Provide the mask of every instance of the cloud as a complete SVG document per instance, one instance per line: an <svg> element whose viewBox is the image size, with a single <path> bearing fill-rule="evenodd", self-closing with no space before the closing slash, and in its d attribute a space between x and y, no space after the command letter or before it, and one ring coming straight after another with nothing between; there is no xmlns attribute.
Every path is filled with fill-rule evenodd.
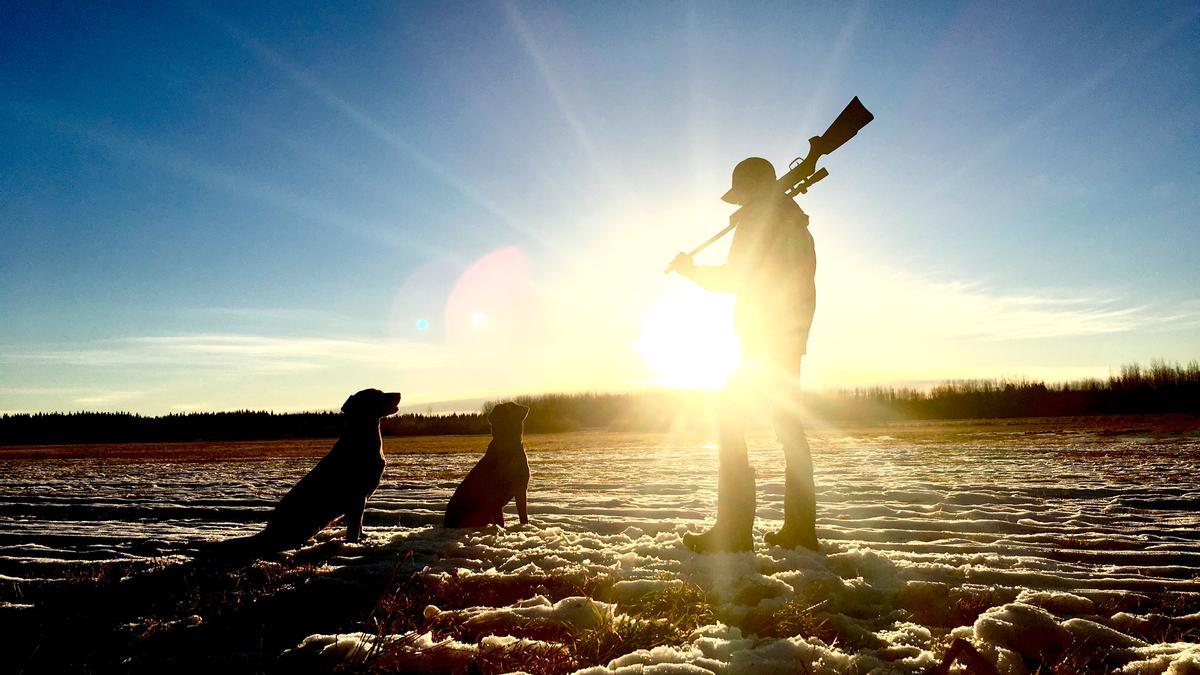
<svg viewBox="0 0 1200 675"><path fill-rule="evenodd" d="M1176 304L1171 312L1163 317L1163 329L1179 329L1200 326L1200 298L1185 300Z"/></svg>
<svg viewBox="0 0 1200 675"><path fill-rule="evenodd" d="M86 405L97 405L102 406L125 402L137 399L144 395L144 392L138 391L110 391L108 392L76 398L74 402Z"/></svg>
<svg viewBox="0 0 1200 675"><path fill-rule="evenodd" d="M64 344L43 348L11 348L0 353L0 362L51 364L92 367L179 366L195 368L267 373L318 370L354 364L394 365L406 369L436 368L449 362L448 355L438 346L408 341L337 338L306 336L273 336L234 334L193 334L172 336L142 336L79 344Z"/></svg>
<svg viewBox="0 0 1200 675"><path fill-rule="evenodd" d="M844 268L830 277L819 277L819 321L839 333L847 332L875 334L884 329L891 340L900 335L920 340L1001 341L1077 337L1179 327L1200 317L1197 308L1184 305L1165 307L1131 301L1115 293L1051 289L1017 294L1000 292L983 283L941 279L861 266Z"/></svg>
<svg viewBox="0 0 1200 675"><path fill-rule="evenodd" d="M204 402L195 402L193 403L179 403L171 405L170 407L172 411L183 412L190 412L208 410L214 408L211 404Z"/></svg>
<svg viewBox="0 0 1200 675"><path fill-rule="evenodd" d="M289 307L200 307L180 310L180 314L206 318L218 317L273 321L300 322L321 322L327 324L337 322L343 325L354 320L347 316L316 309Z"/></svg>
<svg viewBox="0 0 1200 675"><path fill-rule="evenodd" d="M1157 337L1168 332L1178 333L1200 323L1200 303L1163 298L1143 301L1113 289L1045 288L1016 292L979 281L967 281L936 273L920 274L851 260L847 255L818 271L818 306L805 366L807 382L824 388L897 381L1008 376L1056 380L1103 376L1113 367L1138 356L1188 357Z"/></svg>

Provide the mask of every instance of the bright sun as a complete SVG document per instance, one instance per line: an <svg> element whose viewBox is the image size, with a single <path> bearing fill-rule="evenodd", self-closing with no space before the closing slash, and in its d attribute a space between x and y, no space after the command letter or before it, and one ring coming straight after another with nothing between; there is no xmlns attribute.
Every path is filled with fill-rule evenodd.
<svg viewBox="0 0 1200 675"><path fill-rule="evenodd" d="M642 333L634 345L651 371L653 384L677 388L720 388L740 360L740 345L732 327L733 296L711 294L696 288L673 287L648 312Z"/></svg>

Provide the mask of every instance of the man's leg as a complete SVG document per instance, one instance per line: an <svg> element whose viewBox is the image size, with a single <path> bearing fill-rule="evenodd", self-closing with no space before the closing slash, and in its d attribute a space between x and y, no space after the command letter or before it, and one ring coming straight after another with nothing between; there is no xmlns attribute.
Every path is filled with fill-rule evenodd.
<svg viewBox="0 0 1200 675"><path fill-rule="evenodd" d="M756 506L756 497L753 470L749 463L744 435L745 413L743 399L749 389L744 385L745 373L740 371L730 379L722 395L718 416L719 466L718 481L717 518L713 528L701 534L685 534L683 540L686 546L699 553L751 551L753 547L753 523Z"/></svg>
<svg viewBox="0 0 1200 675"><path fill-rule="evenodd" d="M770 392L775 431L782 445L786 463L784 509L784 526L777 532L765 535L765 543L791 548L802 546L814 550L820 549L815 532L816 507L812 457L801 418L800 359L796 357L793 363L783 362L772 374Z"/></svg>

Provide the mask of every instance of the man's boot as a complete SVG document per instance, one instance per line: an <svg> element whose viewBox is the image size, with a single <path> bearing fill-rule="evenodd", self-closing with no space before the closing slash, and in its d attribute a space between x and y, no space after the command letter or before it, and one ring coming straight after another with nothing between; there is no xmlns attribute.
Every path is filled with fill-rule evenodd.
<svg viewBox="0 0 1200 675"><path fill-rule="evenodd" d="M763 540L770 546L779 546L790 549L801 545L816 552L820 548L815 532L816 505L811 452L803 428L795 414L789 410L777 414L776 427L782 441L786 464L784 504L784 523L782 528L776 532L766 534Z"/></svg>
<svg viewBox="0 0 1200 675"><path fill-rule="evenodd" d="M811 477L807 480L795 475L789 470L785 480L784 515L784 526L776 532L769 532L764 537L764 541L771 546L779 546L790 549L799 546L815 551L819 550L819 545L815 532L815 492Z"/></svg>
<svg viewBox="0 0 1200 675"><path fill-rule="evenodd" d="M709 530L700 534L685 533L683 541L688 548L698 553L735 552L751 551L753 547L753 525L756 509L755 479L753 470L747 462L720 467L718 478L718 499L716 524Z"/></svg>

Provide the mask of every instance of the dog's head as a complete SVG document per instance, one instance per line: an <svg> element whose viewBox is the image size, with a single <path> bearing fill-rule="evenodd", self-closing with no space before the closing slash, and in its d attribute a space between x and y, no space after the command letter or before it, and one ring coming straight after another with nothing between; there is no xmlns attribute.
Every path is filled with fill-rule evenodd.
<svg viewBox="0 0 1200 675"><path fill-rule="evenodd" d="M495 406L488 415L488 420L494 436L520 436L523 430L523 423L529 412L529 408L514 402L504 402Z"/></svg>
<svg viewBox="0 0 1200 675"><path fill-rule="evenodd" d="M340 410L348 416L379 419L397 412L401 398L401 393L388 393L375 389L365 389L350 396Z"/></svg>

